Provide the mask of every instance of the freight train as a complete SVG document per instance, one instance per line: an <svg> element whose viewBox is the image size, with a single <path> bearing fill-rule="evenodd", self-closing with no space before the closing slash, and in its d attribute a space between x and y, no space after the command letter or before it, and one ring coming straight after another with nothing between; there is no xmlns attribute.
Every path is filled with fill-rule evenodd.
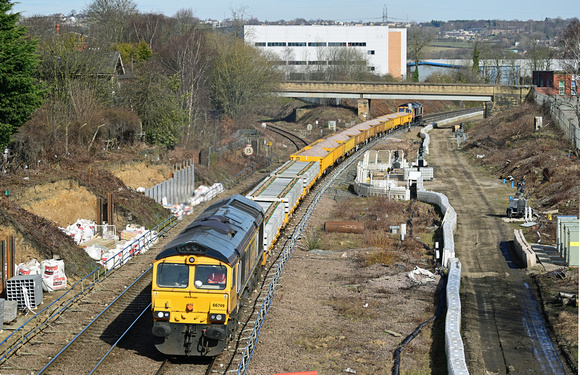
<svg viewBox="0 0 580 375"><path fill-rule="evenodd" d="M245 294L259 278L260 274L281 231L289 221L299 203L317 181L335 165L370 141L395 129L415 122L422 113L421 103L399 106L404 110L361 123L312 143L291 156L289 160L257 184L246 196L234 195L212 204L157 254L153 267L152 292L153 334L156 348L163 354L181 356L215 356L221 353L234 335Z"/></svg>

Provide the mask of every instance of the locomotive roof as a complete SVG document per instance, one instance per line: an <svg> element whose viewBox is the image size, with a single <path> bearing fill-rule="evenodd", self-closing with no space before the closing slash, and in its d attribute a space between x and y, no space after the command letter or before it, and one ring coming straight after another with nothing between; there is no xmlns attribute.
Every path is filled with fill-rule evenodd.
<svg viewBox="0 0 580 375"><path fill-rule="evenodd" d="M404 107L408 107L409 105L413 108L417 108L422 107L422 104L419 102L408 102L410 103L405 103L398 106L398 108Z"/></svg>
<svg viewBox="0 0 580 375"><path fill-rule="evenodd" d="M214 258L231 265L235 263L255 232L264 220L264 214L260 205L241 195L234 195L214 203L202 213L167 245L163 249L156 257L156 261L175 255L202 255Z"/></svg>

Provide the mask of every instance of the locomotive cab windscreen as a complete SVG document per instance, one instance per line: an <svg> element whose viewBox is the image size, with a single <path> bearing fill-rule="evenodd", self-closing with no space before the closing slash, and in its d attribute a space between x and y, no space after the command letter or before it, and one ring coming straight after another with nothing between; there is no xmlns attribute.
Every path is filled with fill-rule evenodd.
<svg viewBox="0 0 580 375"><path fill-rule="evenodd" d="M226 288L227 278L227 270L225 266L219 265L198 265L195 267L194 280L194 286L198 289L215 289L222 290Z"/></svg>
<svg viewBox="0 0 580 375"><path fill-rule="evenodd" d="M196 289L204 290L205 289L222 290L226 288L227 280L227 270L225 266L221 265L192 265L162 262L157 265L157 272L156 283L158 287L165 288L187 288L189 285L190 273L194 274L194 285Z"/></svg>
<svg viewBox="0 0 580 375"><path fill-rule="evenodd" d="M185 264L169 263L162 262L157 265L157 286L165 288L187 288L189 284L189 265Z"/></svg>

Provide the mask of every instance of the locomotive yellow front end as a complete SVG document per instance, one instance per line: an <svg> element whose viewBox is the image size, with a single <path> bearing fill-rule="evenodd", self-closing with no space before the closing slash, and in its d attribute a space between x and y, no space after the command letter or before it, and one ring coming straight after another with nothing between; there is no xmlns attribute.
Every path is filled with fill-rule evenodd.
<svg viewBox="0 0 580 375"><path fill-rule="evenodd" d="M234 329L230 313L230 306L235 306L235 292L232 293L232 268L214 260L202 257L178 255L155 262L152 287L153 301L152 305L154 322L153 334L156 338L156 347L164 354L180 355L207 356L216 355L223 350L229 336Z"/></svg>
<svg viewBox="0 0 580 375"><path fill-rule="evenodd" d="M152 284L152 311L154 323L152 329L156 348L163 354L179 356L216 356L226 347L237 326L239 303L243 293L255 272L256 267L262 257L263 245L262 241L264 215L260 206L249 199L240 195L234 195L211 205L157 255L154 264Z"/></svg>

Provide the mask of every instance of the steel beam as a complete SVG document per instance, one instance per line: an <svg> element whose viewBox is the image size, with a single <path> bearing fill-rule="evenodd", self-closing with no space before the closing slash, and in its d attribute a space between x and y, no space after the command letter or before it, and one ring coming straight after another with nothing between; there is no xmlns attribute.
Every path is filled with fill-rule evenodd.
<svg viewBox="0 0 580 375"><path fill-rule="evenodd" d="M278 92L274 94L281 97L302 98L321 98L356 99L394 99L417 100L450 100L473 101L479 101L484 102L493 101L493 96L489 95L441 94L378 94L344 93L320 92Z"/></svg>

